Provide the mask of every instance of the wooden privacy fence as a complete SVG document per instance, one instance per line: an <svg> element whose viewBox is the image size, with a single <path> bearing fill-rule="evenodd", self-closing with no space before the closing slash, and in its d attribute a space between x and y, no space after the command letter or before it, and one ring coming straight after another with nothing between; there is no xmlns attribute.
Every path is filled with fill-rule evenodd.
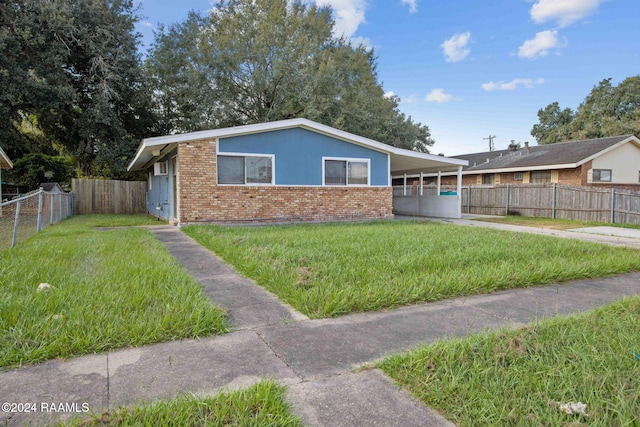
<svg viewBox="0 0 640 427"><path fill-rule="evenodd" d="M147 183L143 181L129 181L107 180L83 179L72 179L72 189L75 199L75 215L90 214L120 214L147 213L147 208L146 201Z"/></svg>
<svg viewBox="0 0 640 427"><path fill-rule="evenodd" d="M522 185L468 186L462 188L462 213L494 215L519 215L526 216L628 224L640 224L640 193L624 190L569 186L560 184L530 184Z"/></svg>

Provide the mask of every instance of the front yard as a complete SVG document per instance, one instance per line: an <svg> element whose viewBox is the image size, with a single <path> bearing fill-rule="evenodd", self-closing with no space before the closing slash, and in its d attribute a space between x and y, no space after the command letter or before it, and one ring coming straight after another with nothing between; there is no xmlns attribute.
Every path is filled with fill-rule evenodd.
<svg viewBox="0 0 640 427"><path fill-rule="evenodd" d="M313 318L330 317L353 312L377 310L403 305L541 284L640 270L640 254L635 250L551 237L458 226L440 223L401 221L385 221L361 223L252 227L190 226L183 231L217 254L243 274L251 278L303 313Z"/></svg>
<svg viewBox="0 0 640 427"><path fill-rule="evenodd" d="M196 281L183 269L149 231L138 228L126 228L101 231L93 228L99 226L124 226L158 223L147 216L119 216L98 215L73 217L58 225L50 227L14 248L0 251L0 367L9 367L56 358L64 358L125 347L183 338L190 338L225 332L227 328L225 312L211 304ZM47 284L51 287L40 290L40 284Z"/></svg>
<svg viewBox="0 0 640 427"><path fill-rule="evenodd" d="M461 427L466 426L637 426L640 419L640 344L638 332L640 328L640 297L634 297L582 314L546 320L516 329L481 334L459 339L444 340L416 350L392 357L378 364L380 368L425 403ZM561 405L576 404L577 413L568 414ZM580 410L579 403L587 405Z"/></svg>

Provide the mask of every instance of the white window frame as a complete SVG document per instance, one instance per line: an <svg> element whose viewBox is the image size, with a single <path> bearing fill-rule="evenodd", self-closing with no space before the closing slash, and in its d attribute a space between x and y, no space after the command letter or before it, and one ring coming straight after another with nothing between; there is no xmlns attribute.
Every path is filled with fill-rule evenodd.
<svg viewBox="0 0 640 427"><path fill-rule="evenodd" d="M613 174L613 170L611 169L595 169L595 167L592 171L592 182L599 182L608 183L612 182ZM609 172L609 180L603 180L600 178L602 174L603 171ZM595 176L596 174L596 170L598 173L598 178L597 180Z"/></svg>
<svg viewBox="0 0 640 427"><path fill-rule="evenodd" d="M513 176L513 180L516 181L523 181L524 175L524 173L522 172L515 172Z"/></svg>
<svg viewBox="0 0 640 427"><path fill-rule="evenodd" d="M371 186L371 158L358 158L336 157L326 157L322 156L322 186L331 187L367 187ZM345 185L339 184L325 184L325 161L343 161L347 162L347 182ZM349 184L348 179L348 163L350 162L367 163L367 184Z"/></svg>
<svg viewBox="0 0 640 427"><path fill-rule="evenodd" d="M270 183L247 183L246 164L246 159L245 162L244 184L224 184L218 182L218 173L216 170L216 181L218 186L271 186L275 185L276 168L275 161L275 154L251 153L225 152L218 152L217 157L223 156L236 157L262 157L271 159L271 174L272 174Z"/></svg>

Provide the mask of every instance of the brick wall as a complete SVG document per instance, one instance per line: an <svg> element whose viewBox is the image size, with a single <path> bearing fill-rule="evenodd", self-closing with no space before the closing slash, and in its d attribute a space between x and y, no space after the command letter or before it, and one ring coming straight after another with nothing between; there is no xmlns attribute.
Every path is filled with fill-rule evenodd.
<svg viewBox="0 0 640 427"><path fill-rule="evenodd" d="M211 141L195 141L197 142L182 143L178 145L177 170L178 204L178 217L181 222L185 218L204 217L211 209L210 202L207 196L211 194L217 181L216 162L216 143Z"/></svg>
<svg viewBox="0 0 640 427"><path fill-rule="evenodd" d="M270 222L351 220L392 218L392 189L388 187L307 187L285 186L216 186L216 143L206 141L180 144L178 150L178 177L180 221L182 224L216 222Z"/></svg>

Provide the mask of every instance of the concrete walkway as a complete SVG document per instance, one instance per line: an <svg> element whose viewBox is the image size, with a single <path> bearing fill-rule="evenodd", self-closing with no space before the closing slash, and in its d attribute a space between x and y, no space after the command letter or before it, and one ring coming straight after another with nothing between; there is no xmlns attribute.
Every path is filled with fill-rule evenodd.
<svg viewBox="0 0 640 427"><path fill-rule="evenodd" d="M0 395L2 402L65 403L80 407L86 402L95 414L124 405L171 398L181 393L211 394L221 390L248 386L266 377L274 378L288 387L288 400L307 425L330 426L445 426L451 424L400 389L379 371L368 369L354 372L352 368L407 349L443 338L504 327L514 327L540 318L586 310L631 295L640 294L640 272L601 279L576 281L565 284L514 290L407 307L385 312L353 314L335 319L309 320L250 281L239 276L215 256L174 227L153 227L152 231L178 260L201 282L207 294L214 302L227 308L235 330L229 334L197 340L183 340L81 357L67 361L55 360L0 373ZM38 413L0 413L0 425L23 425L27 423L42 423L69 418L73 413Z"/></svg>

